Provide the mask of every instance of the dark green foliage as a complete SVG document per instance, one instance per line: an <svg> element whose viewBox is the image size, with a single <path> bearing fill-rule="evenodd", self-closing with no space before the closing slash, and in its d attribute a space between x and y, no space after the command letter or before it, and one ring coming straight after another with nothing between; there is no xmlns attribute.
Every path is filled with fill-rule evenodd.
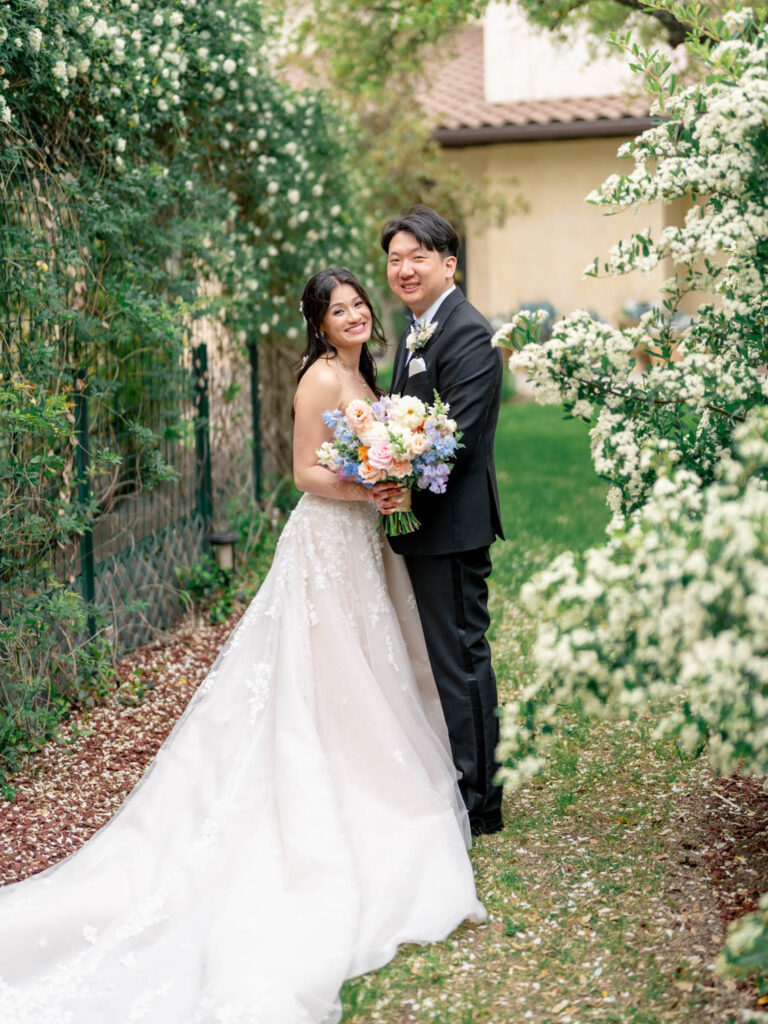
<svg viewBox="0 0 768 1024"><path fill-rule="evenodd" d="M269 39L259 3L238 0L120 3L97 0L88 7L50 2L0 5L0 373L0 770L50 737L69 706L96 700L110 680L111 652L123 646L97 605L85 605L77 589L84 556L80 543L93 527L105 559L116 554L117 543L147 547L170 505L179 520L195 516L195 500L184 480L195 474L193 338L194 321L207 315L226 322L232 344L232 365L248 367L246 344L300 346L300 316L291 295L299 296L305 277L323 264L356 259L359 188L343 165L346 151L342 121L313 92L297 93L276 80L267 57ZM88 447L82 445L86 404L90 422ZM216 615L225 616L232 599L220 599ZM149 491L159 496L154 506L144 501Z"/></svg>

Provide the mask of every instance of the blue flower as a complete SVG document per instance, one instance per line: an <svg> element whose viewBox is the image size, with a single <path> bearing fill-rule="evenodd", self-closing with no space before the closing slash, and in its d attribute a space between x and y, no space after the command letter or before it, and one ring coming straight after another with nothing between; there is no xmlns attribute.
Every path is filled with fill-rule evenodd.
<svg viewBox="0 0 768 1024"><path fill-rule="evenodd" d="M457 445L454 436L441 437L434 443L433 450L438 458L442 460L450 459L456 451Z"/></svg>
<svg viewBox="0 0 768 1024"><path fill-rule="evenodd" d="M342 410L338 409L325 411L322 415L322 418L325 424L333 429L337 429L339 425L343 422L343 415Z"/></svg>

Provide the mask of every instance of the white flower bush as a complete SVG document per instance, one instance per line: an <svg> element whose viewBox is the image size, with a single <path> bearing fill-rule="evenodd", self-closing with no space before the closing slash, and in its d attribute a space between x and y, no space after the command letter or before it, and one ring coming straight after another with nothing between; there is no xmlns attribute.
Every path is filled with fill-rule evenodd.
<svg viewBox="0 0 768 1024"><path fill-rule="evenodd" d="M354 236L354 222L361 218L357 177L345 166L344 125L317 93L292 91L278 79L270 63L270 36L279 26L260 4L244 0L145 0L114 4L106 0L85 0L78 4L36 3L0 6L0 123L10 143L26 138L51 148L49 135L54 136L52 164L72 140L87 139L89 148L103 151L107 174L140 178L154 159L173 173L183 154L185 178L214 185L223 201L216 263L234 302L229 307L229 318L269 324L271 337L281 338L295 322L293 295L300 292L305 278L321 266L339 262L362 263L362 247ZM40 122L40 109L61 127L54 133ZM258 292L248 283L258 279Z"/></svg>
<svg viewBox="0 0 768 1024"><path fill-rule="evenodd" d="M664 96L663 121L622 147L620 154L635 159L632 172L610 177L589 199L612 210L660 200L694 199L682 226L665 227L658 239L643 231L616 245L602 268L612 274L648 269L667 259L675 266L675 275L663 285L664 305L643 315L637 325L620 330L591 320L586 313L579 312L556 323L551 340L544 345L526 344L535 338L535 319L522 314L497 338L517 348L510 364L530 376L539 401L559 403L586 420L598 417L591 436L598 471L613 482L615 508L625 513L640 506L651 490L660 465L682 463L708 481L735 425L766 398L765 364L768 358L768 291L766 287L766 241L768 237L768 162L766 158L766 124L768 120L768 36L747 11L705 28L723 38L711 51L698 47L710 78L703 83ZM703 304L687 326L679 328L675 314L683 297L698 290L715 295L715 301ZM650 354L652 364L645 376L630 374L637 348ZM645 57L646 70L661 73L662 64L653 57ZM599 273L597 259L587 273Z"/></svg>
<svg viewBox="0 0 768 1024"><path fill-rule="evenodd" d="M366 216L356 165L350 168L344 120L314 91L296 92L279 80L270 62L276 27L257 0L26 0L0 4L0 161L6 201L0 209L8 323L12 386L19 372L24 387L0 386L0 452L11 474L6 490L36 516L4 507L0 579L7 657L0 660L0 790L19 753L45 741L65 707L51 680L75 702L102 692L111 669L107 642L81 644L87 612L102 622L102 605L86 609L76 594L51 577L51 549L70 545L94 515L173 476L166 454L189 444L193 318L216 314L242 348L231 352L238 371L223 400L232 400L258 358L265 470L283 473L290 454L290 403L285 399L299 342L297 300L308 274L342 258L359 271L365 255L355 230ZM94 501L84 501L78 490L69 419L75 380L86 383L99 405L90 427ZM19 452L46 452L54 464L34 476ZM76 642L61 643L63 624L69 623Z"/></svg>
<svg viewBox="0 0 768 1024"><path fill-rule="evenodd" d="M713 481L705 487L692 471L680 468L658 477L645 504L632 516L613 521L606 546L577 555L564 553L522 589L522 601L541 621L534 650L539 676L516 709L525 713L506 717L501 754L513 763L512 776L520 769L513 764L533 738L532 712L537 730L554 734L559 709L578 700L585 711L604 717L630 717L652 709L657 715L656 737L673 737L687 753L696 753L707 740L709 753L719 773L768 774L768 484L768 408L753 411L734 433L734 450L719 461Z"/></svg>
<svg viewBox="0 0 768 1024"><path fill-rule="evenodd" d="M536 317L520 315L495 338L515 349L509 364L529 375L540 403L562 403L571 414L591 423L592 457L597 471L611 482L608 498L613 515L605 546L580 554L564 553L523 588L522 600L540 623L535 648L536 677L505 711L499 753L506 782L517 786L541 769L564 710L575 706L607 719L653 713L658 738L671 738L692 756L705 749L717 772L768 775L768 168L768 28L749 9L694 24L689 48L703 63L702 81L681 89L661 60L629 45L657 95L658 124L621 148L635 163L629 174L611 176L589 199L612 210L656 201L693 200L681 226L666 227L657 238L643 231L616 246L601 267L606 273L645 272L668 260L676 272L663 286L664 301L629 328L616 329L580 311L556 323L550 341L538 344ZM721 962L731 970L756 971L768 979L768 914L764 908L733 930ZM678 315L683 297L704 292L696 314L687 321ZM651 366L643 376L634 371L636 350L648 352ZM601 271L597 260L587 273Z"/></svg>

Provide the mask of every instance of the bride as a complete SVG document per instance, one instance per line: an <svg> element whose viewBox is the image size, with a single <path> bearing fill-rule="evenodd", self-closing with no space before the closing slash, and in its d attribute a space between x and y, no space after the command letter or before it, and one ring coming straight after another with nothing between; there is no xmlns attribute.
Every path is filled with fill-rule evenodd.
<svg viewBox="0 0 768 1024"><path fill-rule="evenodd" d="M441 940L463 920L484 920L466 851L470 835L405 566L380 539L375 502L386 512L393 500L384 486L376 494L317 465L315 451L331 434L320 416L359 397L376 398L375 367L364 343L381 331L365 291L348 271L334 267L311 278L301 299L308 340L295 398L294 478L304 494L283 530L271 571L149 770L112 820L77 852L38 875L0 890L0 1022L18 1024L332 1024L342 1019L338 994L344 980L379 967L392 958L401 942Z"/></svg>

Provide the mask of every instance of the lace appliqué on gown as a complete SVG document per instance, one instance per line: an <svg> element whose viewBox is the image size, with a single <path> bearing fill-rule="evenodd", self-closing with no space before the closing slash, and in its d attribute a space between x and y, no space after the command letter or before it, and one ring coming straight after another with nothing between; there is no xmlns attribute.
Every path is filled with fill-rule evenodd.
<svg viewBox="0 0 768 1024"><path fill-rule="evenodd" d="M401 942L441 940L464 918L483 919L466 851L468 833L438 703L404 567L381 542L374 509L361 503L334 502L304 495L283 531L272 570L149 770L110 823L77 853L39 875L0 890L0 1020L5 1024L333 1024L340 1019L338 992L345 979L386 963Z"/></svg>

